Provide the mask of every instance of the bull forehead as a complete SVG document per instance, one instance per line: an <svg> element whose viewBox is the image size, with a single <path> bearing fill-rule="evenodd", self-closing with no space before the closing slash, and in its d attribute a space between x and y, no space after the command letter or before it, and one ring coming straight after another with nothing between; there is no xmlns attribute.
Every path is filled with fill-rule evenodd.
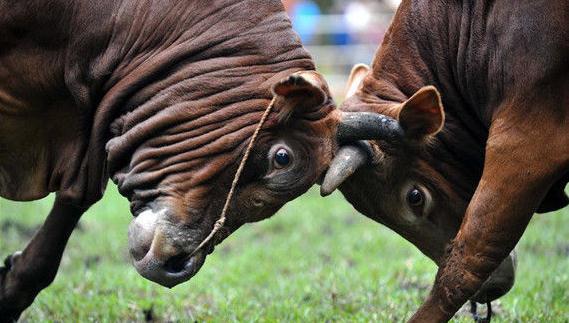
<svg viewBox="0 0 569 323"><path fill-rule="evenodd" d="M166 13L156 8L136 8L133 20L137 20L141 13L152 16L139 30L135 29L136 37L131 34L123 35L126 47L133 52L131 62L123 62L124 67L112 77L120 88L119 78L137 78L137 90L126 99L121 117L115 120L112 126L114 137L107 144L109 169L126 191L131 191L145 180L159 180L172 173L192 174L191 179L181 175L175 180L183 182L203 183L224 169L240 155L243 143L250 137L271 97L270 88L278 79L299 70L314 69L314 65L309 55L303 48L279 2L267 1L261 6L255 1L218 1L204 8L200 1L187 1L175 5L184 7ZM146 50L135 40L150 32L154 35L162 35L161 41L149 38L150 50ZM176 15L176 23L170 25L162 22L172 18L166 14ZM136 59L141 53L149 57L141 63ZM135 176L145 171L147 177ZM148 27L160 22L155 28Z"/></svg>
<svg viewBox="0 0 569 323"><path fill-rule="evenodd" d="M44 165L64 164L60 172L64 180L55 180L52 188L40 187L36 196L55 190L65 190L77 200L97 200L100 196L106 183L105 144L112 137L126 136L122 139L112 140L107 146L111 174L130 166L128 157L144 142L183 121L196 120L219 111L221 116L217 116L195 131L213 132L214 123L232 123L233 119L250 113L250 119L258 119L256 113L263 109L270 98L270 80L275 74L315 68L310 56L303 48L289 21L280 1L269 0L173 1L128 0L68 1L55 0L37 10L36 6L14 4L2 25L8 30L7 46L14 46L14 62L3 59L3 63L19 73L9 71L10 83L18 86L9 92L31 95L43 106L57 98L57 111L78 112L82 131L73 131L73 140L56 140L60 146L67 145L58 160L49 162L36 161ZM10 33L12 22L25 21L28 41L14 42ZM29 67L32 56L34 65L45 67L30 81L20 72ZM244 124L245 130L232 129L237 135L229 140L240 143L250 129ZM63 159L71 155L76 157L73 163ZM246 101L256 103L245 106L237 103ZM242 108L227 108L231 103ZM19 48L18 44L26 44L26 48Z"/></svg>
<svg viewBox="0 0 569 323"><path fill-rule="evenodd" d="M235 76L247 74L247 69L298 59L296 55L289 54L296 50L304 51L297 35L293 32L288 17L279 1L263 0L227 0L208 2L206 6L202 0L172 1L170 5L163 2L137 0L124 2L120 10L125 11L125 15L118 15L114 23L113 40L121 44L111 43L105 56L115 55L120 58L118 69L113 76L115 81L141 68L157 70L147 62L166 60L169 65L169 74L177 74L182 78L194 77L203 74L222 70L226 76ZM189 69L179 70L178 63L200 62ZM309 58L308 54L304 52L304 57ZM203 87L216 86L208 84Z"/></svg>
<svg viewBox="0 0 569 323"><path fill-rule="evenodd" d="M455 205L463 206L470 198L476 183L472 178L476 178L477 174L473 174L471 170L455 160L454 152L448 150L446 144L448 137L455 135L448 130L444 129L436 135L417 142L408 142L404 145L392 145L387 142L371 142L373 147L380 162L376 167L375 178L378 182L394 185L410 180L415 180L423 183L447 201L451 201ZM367 78L363 88L343 103L339 108L345 111L356 112L375 112L398 119L399 112L405 97L397 98L402 93L391 90L379 93L373 92L382 87L383 80L377 80L371 73ZM458 211L457 218L462 217L462 213Z"/></svg>

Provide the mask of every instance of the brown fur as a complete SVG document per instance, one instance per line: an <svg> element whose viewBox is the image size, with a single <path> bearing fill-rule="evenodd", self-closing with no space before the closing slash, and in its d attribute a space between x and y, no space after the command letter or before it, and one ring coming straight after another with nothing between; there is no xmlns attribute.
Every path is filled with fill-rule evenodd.
<svg viewBox="0 0 569 323"><path fill-rule="evenodd" d="M402 3L369 72L356 94L344 103L340 109L348 111L371 111L401 118L402 103L423 87L432 84L440 91L445 113L444 129L434 135L428 130L424 130L420 139L409 137L405 146L395 146L387 142L373 142L374 147L383 154L383 161L378 165L360 170L340 188L346 197L362 213L388 226L413 243L441 266L429 298L411 320L419 322L448 321L463 303L473 295L516 245L532 215L540 206L544 210L554 210L567 205L567 198L563 192L569 170L569 68L566 61L569 56L569 7L565 1L519 1L515 3L494 1L449 1L409 0ZM408 209L405 191L412 185L419 186L430 194L433 202L428 209ZM436 127L439 121L418 116L410 122L420 128ZM445 246L454 238L453 243L445 254ZM424 114L417 108L415 113Z"/></svg>
<svg viewBox="0 0 569 323"><path fill-rule="evenodd" d="M279 0L168 1L126 0L118 1L1 0L0 5L0 196L16 200L35 200L57 191L57 200L43 233L36 236L17 261L9 261L0 272L0 318L15 318L32 302L38 292L52 281L71 229L55 229L72 227L83 211L102 197L109 175L130 201L133 214L157 205L168 206L167 223L171 230L189 235L185 249L196 245L208 234L219 214L237 165L250 136L273 95L270 90L275 84L292 90L278 93L274 113L267 122L248 162L229 211L227 225L215 239L217 243L245 222L256 221L270 216L286 202L306 191L319 177L328 163L335 145L330 138L334 122L333 105L324 81L314 72L314 64L294 32ZM284 142L294 155L293 163L285 169L274 169L270 149ZM293 83L305 77L313 87ZM289 74L310 71L290 81ZM279 115L287 115L286 124ZM299 106L291 102L305 102Z"/></svg>

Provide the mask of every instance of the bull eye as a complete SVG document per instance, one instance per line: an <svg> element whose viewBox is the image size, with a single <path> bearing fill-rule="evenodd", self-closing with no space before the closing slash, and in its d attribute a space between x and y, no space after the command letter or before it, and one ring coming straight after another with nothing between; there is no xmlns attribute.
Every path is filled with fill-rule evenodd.
<svg viewBox="0 0 569 323"><path fill-rule="evenodd" d="M288 166L290 163L290 156L288 151L284 148L280 148L275 152L274 157L275 167L278 168L282 168Z"/></svg>
<svg viewBox="0 0 569 323"><path fill-rule="evenodd" d="M252 203L254 207L260 208L264 206L264 202L259 198L257 197L253 197L252 199Z"/></svg>
<svg viewBox="0 0 569 323"><path fill-rule="evenodd" d="M407 200L410 206L415 207L419 207L423 205L425 200L423 194L418 188L414 187L407 193Z"/></svg>

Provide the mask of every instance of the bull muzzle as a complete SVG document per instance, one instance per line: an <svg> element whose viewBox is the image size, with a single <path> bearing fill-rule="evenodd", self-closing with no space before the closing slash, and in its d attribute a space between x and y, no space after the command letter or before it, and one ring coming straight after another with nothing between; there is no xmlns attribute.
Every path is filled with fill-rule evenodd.
<svg viewBox="0 0 569 323"><path fill-rule="evenodd" d="M141 213L130 223L128 236L129 240L129 250L133 260L134 267L144 277L163 286L170 288L188 280L197 273L205 261L207 248L202 249L192 254L192 252L197 245L194 241L195 233L190 230L181 230L170 222L167 213L167 209L163 209L157 212L149 209Z"/></svg>

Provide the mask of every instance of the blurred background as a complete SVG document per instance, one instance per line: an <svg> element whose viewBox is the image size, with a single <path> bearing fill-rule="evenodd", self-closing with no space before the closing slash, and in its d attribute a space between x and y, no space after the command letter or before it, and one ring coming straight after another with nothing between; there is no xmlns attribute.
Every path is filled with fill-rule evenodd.
<svg viewBox="0 0 569 323"><path fill-rule="evenodd" d="M301 37L303 43L314 58L320 71L325 74L330 86L331 90L336 97L342 97L347 79L352 66L358 63L370 64L375 52L382 40L400 0L384 0L380 1L360 0L353 1L345 0L282 0L284 5L293 23L293 27Z"/></svg>
<svg viewBox="0 0 569 323"><path fill-rule="evenodd" d="M286 206L269 220L244 226L225 241L207 259L200 272L190 281L170 290L143 279L131 265L127 247L127 228L131 218L127 200L120 196L111 182L105 197L84 215L65 252L60 271L54 283L40 295L22 318L23 322L278 322L404 322L428 294L437 267L409 243L383 226L360 215L337 192L323 200L315 188ZM329 82L337 98L343 97L344 85L351 67L358 62L369 64L390 22L399 1L287 0L285 4L294 26ZM519 265L516 285L509 294L493 304L495 313L494 322L569 322L569 209L535 217L518 245ZM0 199L0 258L24 248L49 211L53 200L51 196L40 201L20 203ZM463 311L454 322L472 322L472 318Z"/></svg>

